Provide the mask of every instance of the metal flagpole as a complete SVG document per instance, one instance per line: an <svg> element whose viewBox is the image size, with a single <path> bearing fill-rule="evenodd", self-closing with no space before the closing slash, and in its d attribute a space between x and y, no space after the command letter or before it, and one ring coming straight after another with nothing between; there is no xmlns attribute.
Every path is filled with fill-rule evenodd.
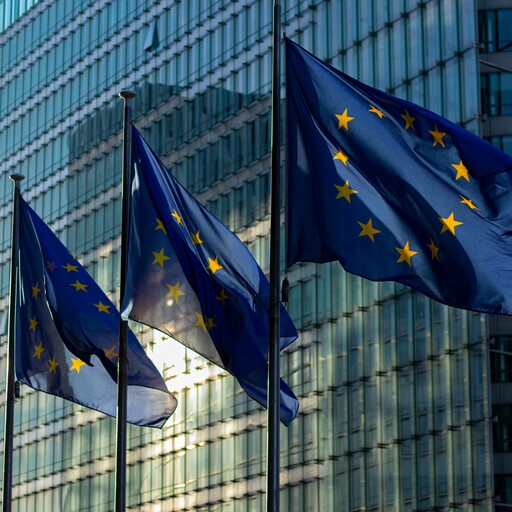
<svg viewBox="0 0 512 512"><path fill-rule="evenodd" d="M12 472L13 450L14 415L14 403L18 397L15 388L15 378L14 374L15 364L15 356L14 352L15 340L15 322L16 318L15 313L16 309L18 268L19 252L19 213L20 183L25 177L20 174L14 174L9 177L14 182L13 203L12 234L10 276L8 341L7 359L5 415L4 440L3 496L3 512L10 512L12 501Z"/></svg>
<svg viewBox="0 0 512 512"><path fill-rule="evenodd" d="M273 19L273 64L272 87L272 120L271 129L272 133L271 160L271 217L270 240L270 300L269 323L269 365L268 390L268 423L267 446L267 512L278 512L280 503L280 413L280 291L279 287L280 267L280 166L281 126L280 119L281 85L281 9L280 0L274 0Z"/></svg>
<svg viewBox="0 0 512 512"><path fill-rule="evenodd" d="M119 344L119 352L117 368L118 382L116 426L116 461L115 512L124 512L126 500L126 457L127 403L127 354L128 322L120 317ZM124 140L122 192L122 221L121 246L120 305L125 294L126 271L128 255L127 245L128 241L128 231L130 199L131 157L131 151L132 131L130 101L137 95L131 91L123 91L118 95L124 99Z"/></svg>

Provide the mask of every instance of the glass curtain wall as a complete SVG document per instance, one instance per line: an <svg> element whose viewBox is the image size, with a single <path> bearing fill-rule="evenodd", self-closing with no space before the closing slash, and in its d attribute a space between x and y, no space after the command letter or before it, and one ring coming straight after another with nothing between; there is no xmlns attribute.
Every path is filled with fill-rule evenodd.
<svg viewBox="0 0 512 512"><path fill-rule="evenodd" d="M117 304L118 298L122 142L120 90L135 89L134 122L173 174L247 244L264 270L268 270L272 4L266 0L125 1L41 0L0 33L0 315L8 310L11 172L26 174L22 193ZM282 374L301 400L300 416L281 435L281 507L283 511L442 510L456 507L475 512L491 507L492 491L486 317L444 307L400 285L372 283L345 273L339 265L296 265L288 271L291 284L289 310L302 335L282 356ZM161 334L133 326L179 400L177 411L162 431L129 426L127 499L130 510L262 511L265 503L266 411L247 398L233 378ZM340 69L369 84L419 103L478 133L478 55L475 46L477 19L474 2L397 0L365 1L284 1L283 12L287 36ZM35 509L102 512L113 508L115 420L24 387L16 409L13 495L15 512ZM1 336L0 376L5 374L6 334Z"/></svg>

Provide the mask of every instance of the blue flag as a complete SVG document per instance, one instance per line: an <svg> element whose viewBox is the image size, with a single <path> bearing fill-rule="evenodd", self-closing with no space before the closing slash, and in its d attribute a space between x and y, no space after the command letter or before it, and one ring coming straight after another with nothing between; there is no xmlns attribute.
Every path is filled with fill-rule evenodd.
<svg viewBox="0 0 512 512"><path fill-rule="evenodd" d="M512 314L512 158L488 143L451 122L419 106L364 85L322 62L292 42L286 40L287 77L287 157L288 161L287 258L289 264L300 261L324 262L338 260L346 270L372 280L393 280L409 286L436 300L451 306L483 312Z"/></svg>
<svg viewBox="0 0 512 512"><path fill-rule="evenodd" d="M245 245L229 230L192 197L171 175L152 151L137 130L133 127L133 156L134 168L127 282L122 314L160 330L233 374L247 393L260 404L266 405L269 322L269 283ZM290 388L281 380L280 420L288 426L298 411L298 402ZM297 332L286 311L281 309L281 350L297 338Z"/></svg>
<svg viewBox="0 0 512 512"><path fill-rule="evenodd" d="M119 312L94 281L46 225L24 201L20 199L19 281L16 320L16 333L15 354L17 379L31 387L69 400L112 416L116 416L117 394L117 380L116 365L118 353ZM146 426L161 427L176 408L176 400L168 391L163 379L131 331L128 338L128 365L127 418L130 423Z"/></svg>

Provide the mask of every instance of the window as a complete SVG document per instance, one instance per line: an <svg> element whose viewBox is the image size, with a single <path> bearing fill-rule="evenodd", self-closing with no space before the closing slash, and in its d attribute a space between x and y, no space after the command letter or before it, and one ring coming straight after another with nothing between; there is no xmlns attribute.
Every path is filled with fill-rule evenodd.
<svg viewBox="0 0 512 512"><path fill-rule="evenodd" d="M479 30L480 40L482 44L482 51L487 52L508 52L512 51L512 9L499 9L497 10L487 10L479 12Z"/></svg>
<svg viewBox="0 0 512 512"><path fill-rule="evenodd" d="M495 476L495 498L497 503L512 503L512 474L501 474ZM500 510L497 507L496 510Z"/></svg>
<svg viewBox="0 0 512 512"><path fill-rule="evenodd" d="M512 115L512 73L498 72L487 73L482 74L481 85L481 96L483 112L489 115Z"/></svg>
<svg viewBox="0 0 512 512"><path fill-rule="evenodd" d="M491 381L498 383L512 382L512 337L502 336L503 337L498 337L491 341L490 349L491 367Z"/></svg>
<svg viewBox="0 0 512 512"><path fill-rule="evenodd" d="M499 148L503 151L512 156L512 135L505 135L501 136L494 136L486 138L489 142Z"/></svg>
<svg viewBox="0 0 512 512"><path fill-rule="evenodd" d="M499 453L507 453L512 452L512 405L508 404L493 405L492 411L493 419L492 427L493 429L493 451Z"/></svg>

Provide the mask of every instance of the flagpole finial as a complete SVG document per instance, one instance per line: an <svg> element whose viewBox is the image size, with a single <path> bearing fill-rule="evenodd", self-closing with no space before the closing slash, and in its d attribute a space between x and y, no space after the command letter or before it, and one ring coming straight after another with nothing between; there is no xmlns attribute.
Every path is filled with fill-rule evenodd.
<svg viewBox="0 0 512 512"><path fill-rule="evenodd" d="M119 93L119 96L126 100L132 99L136 97L137 96L136 93L130 90L124 90Z"/></svg>
<svg viewBox="0 0 512 512"><path fill-rule="evenodd" d="M15 182L20 182L25 179L25 177L24 175L15 173L10 175L10 179Z"/></svg>

